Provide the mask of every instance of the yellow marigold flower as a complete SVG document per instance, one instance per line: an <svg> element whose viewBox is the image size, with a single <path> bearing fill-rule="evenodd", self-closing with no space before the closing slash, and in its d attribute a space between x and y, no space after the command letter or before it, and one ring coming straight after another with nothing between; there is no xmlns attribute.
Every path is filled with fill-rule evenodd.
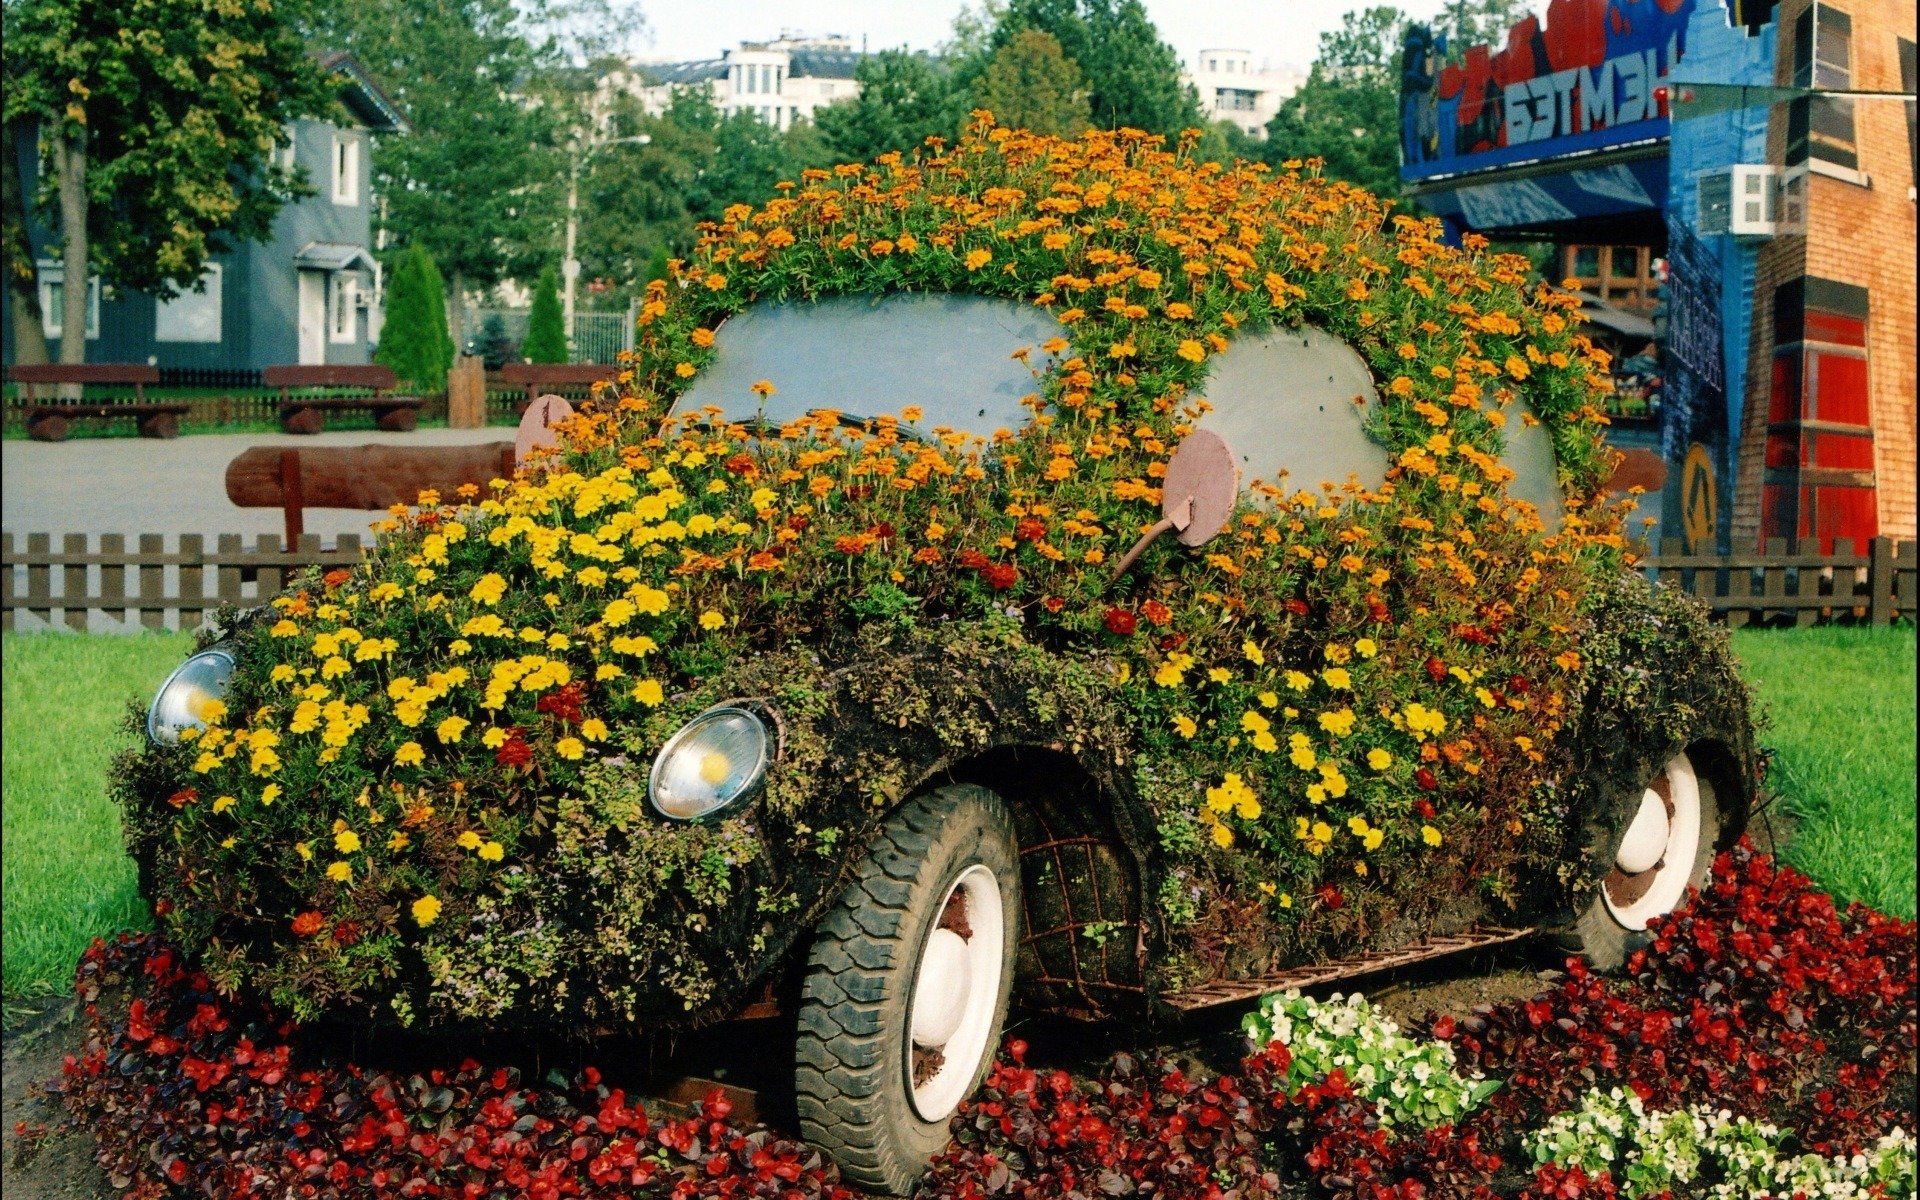
<svg viewBox="0 0 1920 1200"><path fill-rule="evenodd" d="M1230 848L1234 842L1234 836L1230 828L1223 824L1216 822L1211 826L1213 841L1222 848Z"/></svg>
<svg viewBox="0 0 1920 1200"><path fill-rule="evenodd" d="M1298 692L1304 691L1311 685L1311 678L1298 670L1290 670L1285 673L1284 682L1289 689Z"/></svg>
<svg viewBox="0 0 1920 1200"><path fill-rule="evenodd" d="M1263 652L1257 644L1250 639L1243 641L1242 651L1247 660L1256 665L1265 665L1265 660Z"/></svg>
<svg viewBox="0 0 1920 1200"><path fill-rule="evenodd" d="M670 604L670 596L664 591L642 584L635 587L630 595L635 607L642 614L653 616L663 613Z"/></svg>
<svg viewBox="0 0 1920 1200"><path fill-rule="evenodd" d="M771 381L762 379L751 384L749 390L762 399L767 399L779 391Z"/></svg>
<svg viewBox="0 0 1920 1200"><path fill-rule="evenodd" d="M288 637L299 636L300 628L297 623L289 619L283 618L274 624L269 631L273 637Z"/></svg>
<svg viewBox="0 0 1920 1200"><path fill-rule="evenodd" d="M984 249L974 249L967 254L965 260L966 269L970 271L978 269L990 263L993 257L991 251Z"/></svg>
<svg viewBox="0 0 1920 1200"><path fill-rule="evenodd" d="M1271 723L1267 718L1251 710L1246 710L1240 720L1240 726L1243 731L1250 733L1265 732L1271 728Z"/></svg>
<svg viewBox="0 0 1920 1200"><path fill-rule="evenodd" d="M603 663L596 668L595 677L596 681L604 681L618 677L623 674L623 670L617 665L609 663Z"/></svg>
<svg viewBox="0 0 1920 1200"><path fill-rule="evenodd" d="M1197 731L1197 725L1192 718L1184 715L1177 715L1172 718L1172 723L1183 738L1191 739Z"/></svg>
<svg viewBox="0 0 1920 1200"><path fill-rule="evenodd" d="M276 783L269 783L261 790L260 801L263 806L271 806L282 794L282 787Z"/></svg>
<svg viewBox="0 0 1920 1200"><path fill-rule="evenodd" d="M351 880L352 870L350 864L344 861L335 861L326 868L326 877L337 882L347 882Z"/></svg>
<svg viewBox="0 0 1920 1200"><path fill-rule="evenodd" d="M1367 755L1367 763L1374 771L1385 771L1392 765L1393 757L1388 751L1378 748L1370 749Z"/></svg>
<svg viewBox="0 0 1920 1200"><path fill-rule="evenodd" d="M1575 671L1581 668L1581 659L1579 654L1572 650L1567 650L1556 656L1553 661L1565 671Z"/></svg>
<svg viewBox="0 0 1920 1200"><path fill-rule="evenodd" d="M442 909L442 902L432 895L425 895L414 901L411 907L411 914L418 925L424 927L432 924L438 917Z"/></svg>
<svg viewBox="0 0 1920 1200"><path fill-rule="evenodd" d="M313 858L313 853L309 845L305 842L299 842L294 845L295 852L300 856L303 861L311 861Z"/></svg>
<svg viewBox="0 0 1920 1200"><path fill-rule="evenodd" d="M237 806L237 801L232 795L221 795L214 800L212 806L213 813L220 813Z"/></svg>
<svg viewBox="0 0 1920 1200"><path fill-rule="evenodd" d="M663 701L664 697L663 689L657 680L648 679L637 682L631 693L633 699L650 707L657 706Z"/></svg>
<svg viewBox="0 0 1920 1200"><path fill-rule="evenodd" d="M1421 833L1423 841L1429 846L1436 847L1441 846L1443 839L1441 832L1433 826L1429 824L1422 826Z"/></svg>
<svg viewBox="0 0 1920 1200"><path fill-rule="evenodd" d="M1384 832L1376 827L1368 830L1363 836L1362 841L1364 850L1370 852L1378 849L1384 840Z"/></svg>
<svg viewBox="0 0 1920 1200"><path fill-rule="evenodd" d="M584 743L577 738L571 737L566 737L559 740L555 745L555 752L565 759L572 760L579 760L584 756L585 748Z"/></svg>
<svg viewBox="0 0 1920 1200"><path fill-rule="evenodd" d="M1347 736L1352 732L1355 722L1355 715L1351 709L1343 707L1339 710L1319 714L1318 724L1321 729L1342 737Z"/></svg>
<svg viewBox="0 0 1920 1200"><path fill-rule="evenodd" d="M470 723L467 719L457 716L449 716L440 722L435 729L436 735L443 744L450 744L457 743Z"/></svg>
<svg viewBox="0 0 1920 1200"><path fill-rule="evenodd" d="M1208 675L1209 679L1214 683L1223 684L1229 681L1231 677L1231 673L1224 668L1219 667L1209 668Z"/></svg>
<svg viewBox="0 0 1920 1200"><path fill-rule="evenodd" d="M482 839L478 833L470 829L462 832L456 839L456 845L464 849L473 850L478 848L482 843Z"/></svg>
<svg viewBox="0 0 1920 1200"><path fill-rule="evenodd" d="M330 679L349 674L352 669L351 664L344 658L336 655L326 659L321 668L321 674L323 679Z"/></svg>
<svg viewBox="0 0 1920 1200"><path fill-rule="evenodd" d="M1377 644L1372 639L1363 637L1356 640L1353 649L1364 658L1370 659L1376 656L1378 652Z"/></svg>
<svg viewBox="0 0 1920 1200"><path fill-rule="evenodd" d="M500 861L503 857L504 853L502 845L496 841L487 841L480 846L476 854L483 860L493 862Z"/></svg>
<svg viewBox="0 0 1920 1200"><path fill-rule="evenodd" d="M1317 765L1318 759L1307 736L1303 733L1295 732L1290 737L1290 758L1294 765L1302 770L1311 770Z"/></svg>
<svg viewBox="0 0 1920 1200"><path fill-rule="evenodd" d="M409 741L400 746L395 753L394 758L395 763L402 766L410 766L417 765L424 761L424 750L417 742Z"/></svg>
<svg viewBox="0 0 1920 1200"><path fill-rule="evenodd" d="M361 840L356 832L350 829L344 829L335 834L335 845L338 852L344 854L349 854L360 850L362 846Z"/></svg>
<svg viewBox="0 0 1920 1200"><path fill-rule="evenodd" d="M1342 667L1331 667L1322 671L1321 676L1322 680L1331 688L1339 690L1351 688L1351 678L1348 672Z"/></svg>
<svg viewBox="0 0 1920 1200"><path fill-rule="evenodd" d="M722 628L726 623L725 617L716 610L709 609L703 612L698 619L701 627L707 630L716 630Z"/></svg>
<svg viewBox="0 0 1920 1200"><path fill-rule="evenodd" d="M1199 341L1192 339L1186 339L1181 342L1176 352L1179 357L1194 363L1201 363L1206 357L1206 351Z"/></svg>
<svg viewBox="0 0 1920 1200"><path fill-rule="evenodd" d="M692 363L682 361L675 366L675 373L678 378L689 378L695 374L696 369Z"/></svg>
<svg viewBox="0 0 1920 1200"><path fill-rule="evenodd" d="M276 683L284 683L291 682L296 676L296 672L291 665L283 663L275 666L270 673L270 681Z"/></svg>
<svg viewBox="0 0 1920 1200"><path fill-rule="evenodd" d="M583 738L596 741L603 740L608 736L608 728L600 718L588 718L580 725L580 732Z"/></svg>
<svg viewBox="0 0 1920 1200"><path fill-rule="evenodd" d="M489 749L496 749L503 745L507 739L508 735L505 730L498 727L489 727L482 735L482 744Z"/></svg>
<svg viewBox="0 0 1920 1200"><path fill-rule="evenodd" d="M1258 698L1259 703L1264 707L1271 709L1277 707L1279 703L1279 698L1276 692L1269 690L1259 693Z"/></svg>

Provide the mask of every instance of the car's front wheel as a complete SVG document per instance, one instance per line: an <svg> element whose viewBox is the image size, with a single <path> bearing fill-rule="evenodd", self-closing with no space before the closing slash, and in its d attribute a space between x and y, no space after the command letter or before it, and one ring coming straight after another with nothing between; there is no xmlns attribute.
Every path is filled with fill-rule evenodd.
<svg viewBox="0 0 1920 1200"><path fill-rule="evenodd" d="M796 1096L802 1134L835 1157L847 1179L871 1191L896 1195L909 1193L932 1156L947 1144L949 1118L983 1076L999 1039L1011 990L1020 907L1017 840L1004 801L976 785L953 785L913 798L890 815L815 937L803 988L797 1049Z"/></svg>
<svg viewBox="0 0 1920 1200"><path fill-rule="evenodd" d="M1706 884L1726 820L1718 790L1685 751L1675 754L1638 789L1616 797L1590 826L1589 861L1595 864L1593 886L1560 939L1567 950L1582 954L1600 970L1616 970L1646 938L1649 923L1674 911L1685 901L1689 888Z"/></svg>

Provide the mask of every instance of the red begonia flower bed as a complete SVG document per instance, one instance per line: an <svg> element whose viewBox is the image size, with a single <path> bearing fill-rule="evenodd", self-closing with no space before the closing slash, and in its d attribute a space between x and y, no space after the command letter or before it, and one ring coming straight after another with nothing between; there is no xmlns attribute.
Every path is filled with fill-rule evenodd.
<svg viewBox="0 0 1920 1200"><path fill-rule="evenodd" d="M1710 888L1660 927L1621 980L1599 979L1574 961L1563 984L1533 999L1432 1021L1432 1036L1452 1043L1461 1064L1506 1082L1455 1127L1391 1130L1340 1075L1288 1090L1289 1052L1278 1043L1248 1055L1238 1074L1197 1080L1164 1058L1117 1055L1095 1081L1028 1066L1018 1041L955 1120L955 1142L935 1163L924 1191L937 1198L1154 1196L1158 1200L1237 1200L1300 1195L1411 1200L1517 1195L1557 1199L1615 1196L1616 1181L1572 1167L1529 1168L1519 1138L1597 1087L1628 1086L1653 1108L1708 1102L1798 1131L1802 1145L1824 1155L1851 1155L1914 1111L1915 927L1856 906L1841 911L1802 876L1743 846L1720 856ZM516 1072L474 1063L405 1077L313 1060L269 1013L214 995L209 982L156 937L125 937L87 952L76 983L91 1024L83 1054L68 1059L61 1088L70 1113L94 1131L101 1163L130 1196L811 1198L852 1196L818 1152L765 1130L738 1128L717 1093L693 1119L657 1119L586 1069L563 1088L523 1088ZM108 986L125 983L136 996L122 1022L95 1002Z"/></svg>

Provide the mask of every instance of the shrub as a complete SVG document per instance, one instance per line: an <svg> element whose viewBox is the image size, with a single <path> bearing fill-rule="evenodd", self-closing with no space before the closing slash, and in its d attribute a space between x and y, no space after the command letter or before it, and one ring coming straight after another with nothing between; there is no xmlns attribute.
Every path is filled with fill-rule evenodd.
<svg viewBox="0 0 1920 1200"><path fill-rule="evenodd" d="M386 285L384 318L374 360L391 368L402 384L427 393L443 391L453 349L447 326L444 294L437 269L424 248L414 244L400 254Z"/></svg>
<svg viewBox="0 0 1920 1200"><path fill-rule="evenodd" d="M527 335L522 347L522 354L530 363L565 364L569 360L568 337L554 271L549 266L542 271L533 294Z"/></svg>

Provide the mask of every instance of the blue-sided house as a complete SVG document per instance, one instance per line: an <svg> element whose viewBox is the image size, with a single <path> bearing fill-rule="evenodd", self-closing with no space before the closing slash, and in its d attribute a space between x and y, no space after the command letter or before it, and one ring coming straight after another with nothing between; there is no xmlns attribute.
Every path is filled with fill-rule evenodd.
<svg viewBox="0 0 1920 1200"><path fill-rule="evenodd" d="M371 140L409 131L405 115L349 53L324 54L320 62L340 79L340 105L331 120L303 119L292 124L290 143L278 150L287 164L302 168L314 194L283 206L264 242L243 242L213 258L199 286L165 302L134 291L102 291L99 279L88 280L86 361L150 363L187 379L200 372L246 372L277 364L367 363L379 330L380 274L372 252ZM64 281L57 236L33 215L28 232L36 258L43 326L52 356L58 356ZM33 181L39 164L32 139L20 139L22 179ZM14 362L11 322L4 322L6 362Z"/></svg>

